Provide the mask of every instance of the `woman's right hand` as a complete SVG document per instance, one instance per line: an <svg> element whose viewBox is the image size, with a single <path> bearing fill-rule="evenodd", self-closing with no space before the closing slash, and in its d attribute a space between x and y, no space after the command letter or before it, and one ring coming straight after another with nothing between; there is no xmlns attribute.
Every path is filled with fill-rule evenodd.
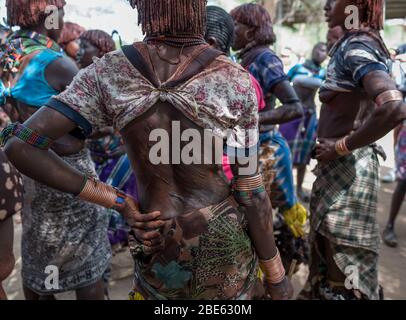
<svg viewBox="0 0 406 320"><path fill-rule="evenodd" d="M141 249L144 254L149 255L161 250L164 242L164 238L161 230L165 225L165 221L159 219L161 213L157 211L146 214L143 214L139 211L138 206L132 197L128 197L126 201L126 205L121 213L125 218L127 222L131 227L130 242L138 248Z"/></svg>
<svg viewBox="0 0 406 320"><path fill-rule="evenodd" d="M268 288L268 292L270 295L272 300L289 300L293 298L294 290L290 280L286 277L285 278L280 284L274 285L269 285Z"/></svg>

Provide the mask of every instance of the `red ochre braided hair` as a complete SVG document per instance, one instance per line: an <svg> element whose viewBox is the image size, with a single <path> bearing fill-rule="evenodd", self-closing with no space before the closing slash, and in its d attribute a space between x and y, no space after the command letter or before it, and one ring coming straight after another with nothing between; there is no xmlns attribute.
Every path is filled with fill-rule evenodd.
<svg viewBox="0 0 406 320"><path fill-rule="evenodd" d="M69 43L78 39L86 30L85 28L75 23L69 22L65 22L58 43L62 46L63 50Z"/></svg>
<svg viewBox="0 0 406 320"><path fill-rule="evenodd" d="M376 30L382 30L384 27L384 0L355 0L356 4L360 10L364 11L363 21L361 21L361 24L369 27Z"/></svg>
<svg viewBox="0 0 406 320"><path fill-rule="evenodd" d="M138 22L142 27L143 32L148 36L155 35L163 35L167 34L174 35L185 35L202 36L205 34L206 26L206 8L207 0L128 0L133 8L137 8L138 14Z"/></svg>
<svg viewBox="0 0 406 320"><path fill-rule="evenodd" d="M54 5L59 9L63 8L66 4L65 0L6 0L7 14L7 22L9 26L18 26L22 28L28 28L36 26L44 22L47 16L46 11L47 6Z"/></svg>
<svg viewBox="0 0 406 320"><path fill-rule="evenodd" d="M80 40L85 40L89 41L92 45L96 47L100 50L100 54L103 56L107 53L116 50L116 46L115 43L112 38L109 34L101 30L89 30L85 32L80 36Z"/></svg>
<svg viewBox="0 0 406 320"><path fill-rule="evenodd" d="M276 41L276 36L274 32L273 27L272 19L269 13L266 8L261 5L253 3L247 3L239 6L232 10L230 14L234 20L247 26L255 28L255 41L257 45L273 45Z"/></svg>

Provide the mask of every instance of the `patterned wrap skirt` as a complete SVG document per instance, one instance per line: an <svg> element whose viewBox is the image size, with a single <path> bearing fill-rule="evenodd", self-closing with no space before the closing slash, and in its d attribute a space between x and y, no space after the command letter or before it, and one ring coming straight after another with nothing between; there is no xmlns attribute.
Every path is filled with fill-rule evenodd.
<svg viewBox="0 0 406 320"><path fill-rule="evenodd" d="M291 152L286 140L277 129L270 132L260 135L260 149L259 153L260 159L260 172L262 173L265 186L268 193L271 199L272 205L282 213L294 207L298 202L294 185L293 168Z"/></svg>
<svg viewBox="0 0 406 320"><path fill-rule="evenodd" d="M96 205L79 200L72 195L59 192L41 184L28 179L31 199L29 210L25 210L23 215L22 256L22 278L25 286L38 294L49 295L79 289L94 284L101 279L111 260L111 250L107 235L109 219L104 209ZM63 160L76 169L91 176L97 177L89 150L85 149L77 154L71 156L63 157ZM50 275L54 276L57 269L57 277L50 283Z"/></svg>
<svg viewBox="0 0 406 320"><path fill-rule="evenodd" d="M306 165L310 164L312 151L316 143L318 123L317 114L314 108L309 108L305 107L304 109L305 113L304 117L280 126L280 131L288 143L292 153L293 163L295 165Z"/></svg>
<svg viewBox="0 0 406 320"><path fill-rule="evenodd" d="M319 261L312 261L311 264L318 264L325 259L317 248L317 238L321 236L328 240L335 264L344 275L352 274L357 276L355 289L371 300L379 299L378 268L378 253L380 245L380 239L379 228L376 217L379 186L379 177L378 173L379 163L375 149L371 147L366 147L355 151L352 154L326 164L319 164L315 171L317 179L314 184L311 202L311 227L310 242L313 252L313 256L319 256ZM320 270L320 277L324 276ZM315 284L314 279L309 280Z"/></svg>
<svg viewBox="0 0 406 320"><path fill-rule="evenodd" d="M165 249L151 257L134 256L136 267L134 292L130 295L130 299L135 300L245 300L265 297L263 286L258 277L258 260L246 230L247 225L244 215L232 197L219 204L187 214L176 217L166 229Z"/></svg>

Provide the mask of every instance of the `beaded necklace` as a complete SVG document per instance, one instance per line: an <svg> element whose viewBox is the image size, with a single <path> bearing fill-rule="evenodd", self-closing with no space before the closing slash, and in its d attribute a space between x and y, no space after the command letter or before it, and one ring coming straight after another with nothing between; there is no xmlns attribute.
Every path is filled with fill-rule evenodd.
<svg viewBox="0 0 406 320"><path fill-rule="evenodd" d="M149 44L157 44L155 43L164 44L173 47L179 48L183 48L201 45L206 43L205 39L201 36L185 35L160 35L156 36L147 36L143 41Z"/></svg>

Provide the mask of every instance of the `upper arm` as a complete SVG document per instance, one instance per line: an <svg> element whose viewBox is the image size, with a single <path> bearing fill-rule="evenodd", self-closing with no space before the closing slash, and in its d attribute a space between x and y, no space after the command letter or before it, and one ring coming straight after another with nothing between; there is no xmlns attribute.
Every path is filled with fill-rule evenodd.
<svg viewBox="0 0 406 320"><path fill-rule="evenodd" d="M288 80L284 80L280 82L274 87L273 94L284 104L289 103L290 100L298 100L297 94L296 93L294 89Z"/></svg>
<svg viewBox="0 0 406 320"><path fill-rule="evenodd" d="M102 107L102 100L99 91L95 66L93 65L78 73L66 90L61 93L57 96L52 98L39 110L24 123L39 134L50 138L56 140L72 131L77 127L81 129L85 137L89 137L91 133L105 127L111 126Z"/></svg>
<svg viewBox="0 0 406 320"><path fill-rule="evenodd" d="M398 54L401 55L406 53L406 44L403 45L398 48Z"/></svg>
<svg viewBox="0 0 406 320"><path fill-rule="evenodd" d="M103 128L113 126L112 120L108 114L104 104L105 99L102 96L97 71L96 64L93 64L87 68L80 71L66 90L61 93L57 96L52 98L46 105L48 107L57 111L75 123L83 132L86 137L89 137L93 131L97 131Z"/></svg>
<svg viewBox="0 0 406 320"><path fill-rule="evenodd" d="M56 91L60 92L64 91L67 87L72 81L79 71L78 67L75 64L72 59L65 57L54 60L46 69L45 76L47 81Z"/></svg>
<svg viewBox="0 0 406 320"><path fill-rule="evenodd" d="M305 76L306 75L299 75L298 77L297 75L293 81L293 83L294 85L310 89L314 90L319 88L322 86L323 82L323 80L318 78Z"/></svg>
<svg viewBox="0 0 406 320"><path fill-rule="evenodd" d="M373 72L381 71L381 72L389 74L389 69L385 62L385 57L381 56L381 55L378 51L373 49L370 45L358 41L349 44L346 49L344 55L344 66L349 76L355 84L364 85L364 77Z"/></svg>
<svg viewBox="0 0 406 320"><path fill-rule="evenodd" d="M25 123L25 125L33 130L40 135L47 137L54 141L64 136L76 128L77 126L74 122L67 117L61 113L57 111L47 107L43 107L32 115Z"/></svg>
<svg viewBox="0 0 406 320"><path fill-rule="evenodd" d="M391 90L396 90L397 88L395 83L388 73L383 71L374 71L365 75L362 80L364 88L371 99L375 100L378 95L386 91Z"/></svg>

